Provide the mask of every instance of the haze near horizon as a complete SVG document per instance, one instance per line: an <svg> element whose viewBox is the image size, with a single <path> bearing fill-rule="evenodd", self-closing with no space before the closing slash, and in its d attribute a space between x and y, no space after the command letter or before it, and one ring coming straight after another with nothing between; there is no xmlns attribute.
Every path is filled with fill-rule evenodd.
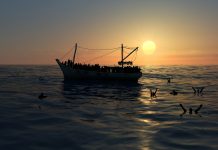
<svg viewBox="0 0 218 150"><path fill-rule="evenodd" d="M0 36L1 41L0 48L0 64L55 64L55 58L60 58L77 43L82 47L95 48L110 48L119 47L121 43L130 47L140 47L134 64L141 65L204 65L217 64L218 53L217 51L218 45L217 41L218 27L217 11L218 1L214 0L210 0L206 1L202 0L185 0L181 1L177 0L152 0L148 1L140 0L133 1L129 0L113 0L109 1L103 0L66 0L62 1L54 0L40 0L36 1L30 0L21 0L17 1L7 0L0 0L0 19L1 17ZM78 54L75 61L81 62L85 60L90 60L100 55L104 55L108 51L91 51L78 49ZM86 63L116 64L120 59L120 50L112 55ZM147 41L151 41L155 43L155 51L147 55L143 50L143 44Z"/></svg>

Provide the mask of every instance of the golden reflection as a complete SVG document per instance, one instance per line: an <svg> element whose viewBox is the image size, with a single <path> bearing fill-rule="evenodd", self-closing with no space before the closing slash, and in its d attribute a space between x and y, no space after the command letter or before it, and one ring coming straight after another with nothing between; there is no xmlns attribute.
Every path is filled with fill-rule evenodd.
<svg viewBox="0 0 218 150"><path fill-rule="evenodd" d="M160 123L156 121L149 119L145 118L147 119L143 118L144 119L140 118L137 118L137 121L143 122L151 126L155 126L160 125Z"/></svg>
<svg viewBox="0 0 218 150"><path fill-rule="evenodd" d="M148 109L151 107L153 106L151 105L156 105L158 103L155 99L151 99L150 96L150 95L149 91L145 89L141 89L140 93L140 97L138 97L138 99L143 105L144 103L145 108L149 108ZM151 126L154 126L159 125L159 122L146 118L137 118L137 121L143 122ZM140 114L147 114L145 115L155 114L158 112L150 110L146 110L144 111L140 111Z"/></svg>
<svg viewBox="0 0 218 150"><path fill-rule="evenodd" d="M156 99L151 99L150 95L150 91L149 91L146 89L142 89L140 92L140 97L138 97L138 100L144 104L148 105L156 103L154 104L158 103L154 100Z"/></svg>

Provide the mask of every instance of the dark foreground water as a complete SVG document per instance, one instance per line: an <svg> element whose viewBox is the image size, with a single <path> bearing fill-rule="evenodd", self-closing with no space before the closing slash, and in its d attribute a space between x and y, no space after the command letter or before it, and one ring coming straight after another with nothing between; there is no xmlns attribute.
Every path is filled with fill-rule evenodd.
<svg viewBox="0 0 218 150"><path fill-rule="evenodd" d="M196 67L192 66L146 67L143 70L143 75L138 84L128 84L113 82L101 83L103 82L81 82L67 83L63 82L62 74L57 66L0 66L0 150L39 150L106 149L112 150L113 149L150 150L168 149L166 150L181 149L204 150L214 150L218 149L218 78L218 66L206 66ZM191 108L196 109L201 103L203 106L199 113L190 115L188 112L181 117L182 110L179 106L180 102L187 109ZM205 86L204 95L194 95L191 86ZM153 88L159 88L156 98L150 99L149 88ZM48 97L42 100L38 100L38 95L43 91ZM179 93L177 96L170 95L169 92L175 88ZM166 78L173 75L173 79L171 84L167 84Z"/></svg>

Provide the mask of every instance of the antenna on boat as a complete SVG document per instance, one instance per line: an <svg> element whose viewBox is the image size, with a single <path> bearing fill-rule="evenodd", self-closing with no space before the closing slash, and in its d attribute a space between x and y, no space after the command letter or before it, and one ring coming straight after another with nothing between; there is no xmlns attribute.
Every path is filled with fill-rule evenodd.
<svg viewBox="0 0 218 150"><path fill-rule="evenodd" d="M123 54L124 50L123 47L124 49L123 44L121 44L121 61L118 62L118 64L122 66L123 69L124 64L131 65L133 64L132 61L126 61L128 62L124 61L125 60L134 52L138 50L138 47L137 47L131 51L128 55L124 57Z"/></svg>
<svg viewBox="0 0 218 150"><path fill-rule="evenodd" d="M123 69L123 44L121 44L121 63Z"/></svg>
<svg viewBox="0 0 218 150"><path fill-rule="evenodd" d="M77 50L77 44L76 42L75 47L73 59L73 63L72 61L74 67L75 58Z"/></svg>

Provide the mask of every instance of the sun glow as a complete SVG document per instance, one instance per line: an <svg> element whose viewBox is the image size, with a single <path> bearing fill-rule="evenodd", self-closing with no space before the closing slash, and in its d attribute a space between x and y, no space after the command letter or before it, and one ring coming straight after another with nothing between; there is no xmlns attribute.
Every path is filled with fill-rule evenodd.
<svg viewBox="0 0 218 150"><path fill-rule="evenodd" d="M155 52L156 48L156 44L152 41L147 41L143 43L143 52L147 55L151 55Z"/></svg>

